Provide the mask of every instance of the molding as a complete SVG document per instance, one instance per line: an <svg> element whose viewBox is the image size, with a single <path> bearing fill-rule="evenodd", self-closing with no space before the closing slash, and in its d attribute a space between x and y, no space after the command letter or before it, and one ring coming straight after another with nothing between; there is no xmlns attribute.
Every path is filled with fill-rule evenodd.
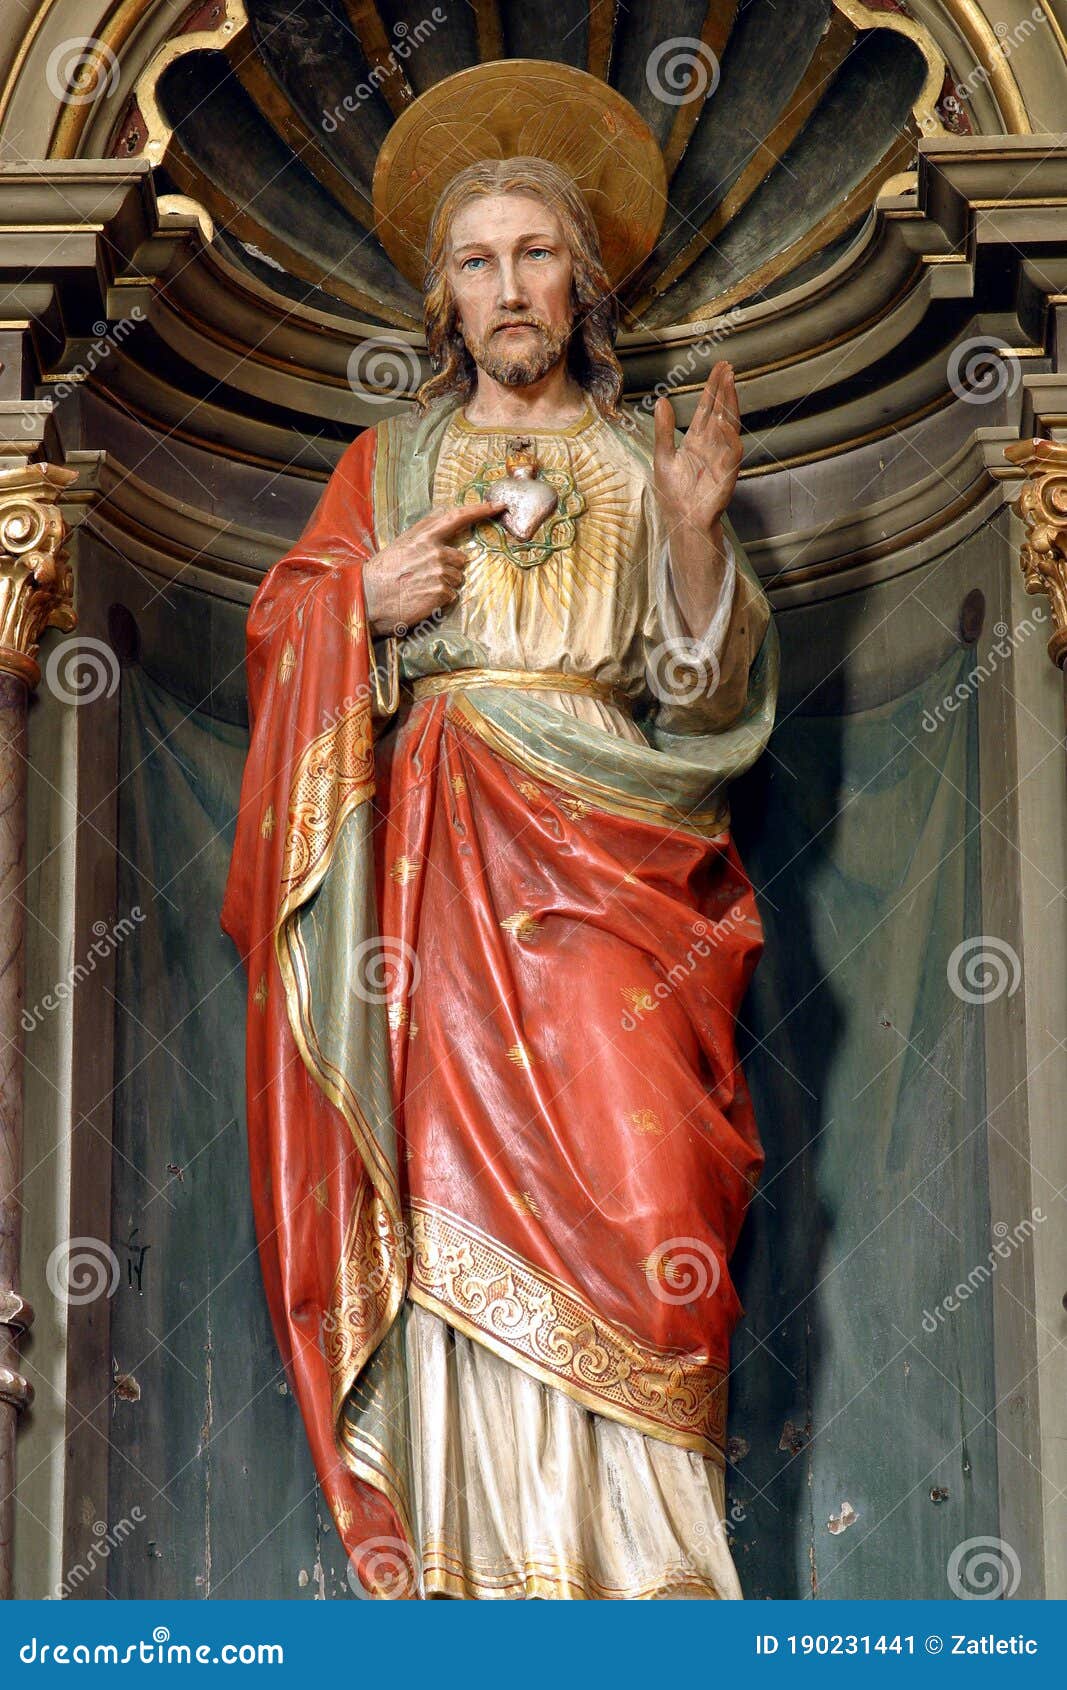
<svg viewBox="0 0 1067 1690"><path fill-rule="evenodd" d="M1018 474L1003 462L1004 445L1017 437L1015 427L1006 425L973 431L958 446L945 434L946 457L934 464L917 444L907 462L922 465L928 473L849 509L838 508L833 520L751 539L742 515L749 501L742 496L733 510L749 558L762 577L776 609L783 610L870 587L908 573L952 549L986 523L1014 496ZM248 605L266 569L285 552L310 515L319 489L306 484L284 536L236 516L226 520L191 504L181 491L164 491L152 477L155 442L149 431L127 418L121 449L127 463L109 451L66 450L66 462L79 471L78 486L65 499L72 528L81 523L138 571ZM211 484L216 504L247 513L273 478L265 471L241 465L242 493L224 479ZM782 477L780 502L786 509L790 495L787 476ZM191 452L188 476L192 481L200 455ZM85 431L97 437L102 423L98 416ZM173 447L163 451L172 469Z"/></svg>
<svg viewBox="0 0 1067 1690"><path fill-rule="evenodd" d="M942 10L948 14L961 38L968 44L987 79L1006 130L1014 134L1030 133L1032 126L1024 99L1008 56L1005 52L1000 38L976 0L941 0Z"/></svg>
<svg viewBox="0 0 1067 1690"><path fill-rule="evenodd" d="M190 0L28 0L5 9L0 24L0 138L9 133L21 155L53 153L58 145L73 147L83 156L92 151L102 152L139 76L189 12ZM1039 0L1049 22L1049 35L1023 40L1007 55L994 25L1015 11L1000 0L994 8L969 0L911 0L908 13L934 40L959 83L978 76L969 110L981 131L1001 126L1019 131L1042 111L1062 110L1067 96L1067 41L1055 15L1056 0ZM46 86L44 71L50 50L67 39L89 36L101 41L115 56L119 79L109 99L83 107L68 108ZM603 76L608 69L611 7L593 7L588 71ZM493 7L476 7L480 57L501 58L504 46ZM1022 19L1032 11L1028 0L1017 9ZM878 14L883 28L891 23L891 13Z"/></svg>
<svg viewBox="0 0 1067 1690"><path fill-rule="evenodd" d="M1003 463L1004 441L1015 439L1013 427L975 430L952 455L935 465L917 453L909 462L925 463L929 472L904 488L812 528L776 534L772 540L749 542L745 549L764 581L774 605L780 609L867 588L908 573L953 549L988 522L1011 498L1014 478Z"/></svg>

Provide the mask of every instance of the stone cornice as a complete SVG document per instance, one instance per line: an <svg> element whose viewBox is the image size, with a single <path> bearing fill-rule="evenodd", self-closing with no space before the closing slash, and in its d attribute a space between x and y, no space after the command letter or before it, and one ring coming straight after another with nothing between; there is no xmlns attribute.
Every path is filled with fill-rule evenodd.
<svg viewBox="0 0 1067 1690"><path fill-rule="evenodd" d="M913 480L888 492L871 480L866 498L815 506L811 522L767 534L766 521L779 507L765 498L770 482L743 486L731 509L750 558L767 585L777 609L860 589L916 569L958 544L995 515L1015 493L1022 472L1004 462L1004 448L1016 437L1013 429L1005 426L971 430L957 447L946 437L948 456L934 464L922 436L908 443ZM141 430L122 443L127 463L111 452L67 451L66 462L79 470L78 485L69 496L68 517L144 573L247 605L267 568L283 554L311 514L319 489L306 481L299 497L291 502L284 536L253 521L261 492L271 487L272 476L245 466L239 503L232 485L225 505L239 513L224 519L173 491L161 491L151 438ZM140 440L146 456L130 451ZM158 448L169 461L174 447Z"/></svg>

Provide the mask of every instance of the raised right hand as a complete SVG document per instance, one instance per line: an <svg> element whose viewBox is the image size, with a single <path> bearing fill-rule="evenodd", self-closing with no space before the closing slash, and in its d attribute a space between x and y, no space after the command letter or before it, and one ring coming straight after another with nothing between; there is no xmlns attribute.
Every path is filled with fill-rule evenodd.
<svg viewBox="0 0 1067 1690"><path fill-rule="evenodd" d="M377 637L412 627L435 611L453 602L461 588L468 556L453 543L461 533L505 509L501 501L486 501L433 512L418 521L364 564L363 576L366 611L372 634Z"/></svg>

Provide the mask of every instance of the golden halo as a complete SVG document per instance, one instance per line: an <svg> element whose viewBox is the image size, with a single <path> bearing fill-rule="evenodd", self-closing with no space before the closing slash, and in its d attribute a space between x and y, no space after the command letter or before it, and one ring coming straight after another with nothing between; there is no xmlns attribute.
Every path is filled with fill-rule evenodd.
<svg viewBox="0 0 1067 1690"><path fill-rule="evenodd" d="M664 159L650 129L629 102L600 79L569 66L538 60L498 60L465 69L435 84L406 108L389 132L378 156L372 188L376 231L387 254L405 277L421 288L424 276L426 243L433 211L442 192L461 169L478 160L530 156L546 159L567 172L582 191L597 226L606 270L613 284L620 283L641 265L653 248L663 222L667 189Z"/></svg>

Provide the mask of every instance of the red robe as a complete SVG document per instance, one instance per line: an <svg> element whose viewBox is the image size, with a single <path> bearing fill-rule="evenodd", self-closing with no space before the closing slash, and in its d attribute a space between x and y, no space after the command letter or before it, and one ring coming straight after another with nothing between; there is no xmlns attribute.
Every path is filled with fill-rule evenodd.
<svg viewBox="0 0 1067 1690"><path fill-rule="evenodd" d="M763 943L758 912L728 831L691 831L586 802L539 764L513 760L456 692L410 704L376 746L361 563L375 548L372 490L376 434L369 430L346 451L301 542L267 574L249 613L247 666L252 735L222 922L248 960L247 1106L251 1176L261 1263L272 1320L340 1535L365 1585L395 1595L397 1579L381 1572L381 1544L411 1544L406 1498L395 1465L368 1466L341 1434L345 1400L410 1296L550 1386L648 1433L722 1459L730 1333L741 1310L726 1266L763 1161L748 1093L735 1055L734 1020ZM366 1050L330 1064L300 988L300 952L285 936L336 868L333 855L347 820L372 803L374 904L382 948L404 961L382 1005L394 1113L389 1132L375 1129L355 1095Z"/></svg>

